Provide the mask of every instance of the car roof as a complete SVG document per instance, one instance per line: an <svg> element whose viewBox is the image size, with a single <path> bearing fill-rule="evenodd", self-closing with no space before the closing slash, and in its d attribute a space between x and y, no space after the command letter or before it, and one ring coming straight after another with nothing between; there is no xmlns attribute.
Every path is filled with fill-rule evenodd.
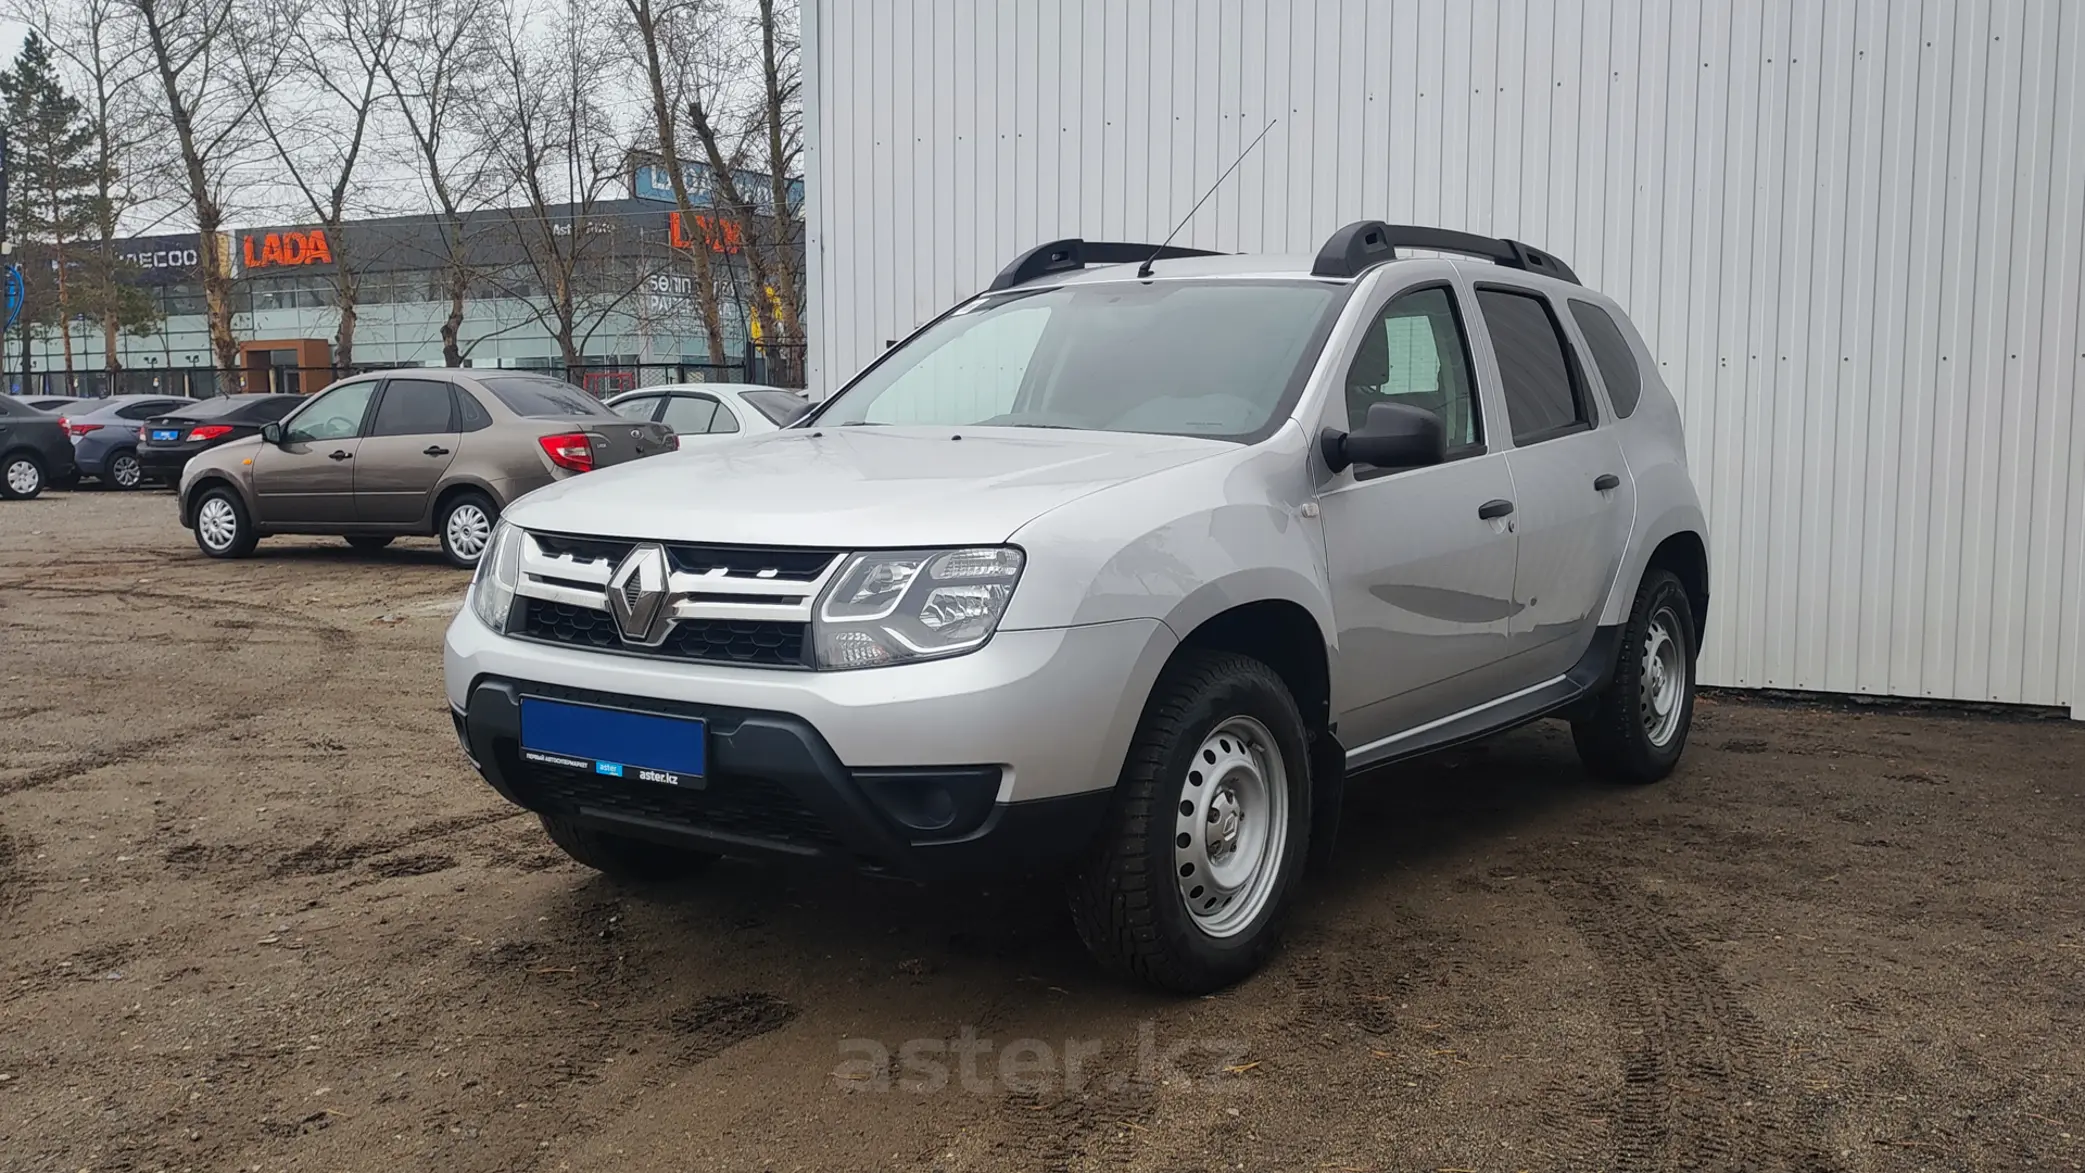
<svg viewBox="0 0 2085 1173"><path fill-rule="evenodd" d="M84 401L94 405L91 409L81 414L82 418L116 410L126 406L143 402L160 401L187 402L187 397L169 394L126 394L88 400Z"/></svg>
<svg viewBox="0 0 2085 1173"><path fill-rule="evenodd" d="M796 395L808 394L801 390L762 384L742 383L677 383L641 387L618 393L603 402L611 402L642 395L653 395L665 393L740 393L752 391L773 391Z"/></svg>

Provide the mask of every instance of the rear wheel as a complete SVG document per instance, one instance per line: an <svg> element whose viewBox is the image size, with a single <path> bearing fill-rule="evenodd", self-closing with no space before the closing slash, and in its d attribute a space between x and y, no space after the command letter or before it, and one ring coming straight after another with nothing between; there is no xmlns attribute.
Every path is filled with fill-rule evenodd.
<svg viewBox="0 0 2085 1173"><path fill-rule="evenodd" d="M258 540L251 518L236 492L222 484L205 491L196 506L194 525L195 539L201 551L212 558L237 558L250 554Z"/></svg>
<svg viewBox="0 0 2085 1173"><path fill-rule="evenodd" d="M1189 652L1168 667L1144 713L1114 795L1109 823L1071 885L1073 921L1090 950L1109 967L1170 990L1199 995L1228 986L1257 970L1276 944L1280 920L1307 858L1311 817L1310 773L1306 733L1296 705L1280 677L1262 662L1228 653Z"/></svg>
<svg viewBox="0 0 2085 1173"><path fill-rule="evenodd" d="M437 530L443 551L452 563L466 569L475 568L487 545L498 516L498 509L488 497L476 491L465 491L447 500L436 520Z"/></svg>
<svg viewBox="0 0 2085 1173"><path fill-rule="evenodd" d="M391 535L356 535L345 538L348 545L357 551L370 552L384 549L390 545L394 539Z"/></svg>
<svg viewBox="0 0 2085 1173"><path fill-rule="evenodd" d="M1691 604L1677 577L1659 568L1646 573L1633 604L1613 678L1586 713L1572 722L1574 741L1583 765L1593 774L1619 783L1644 784L1661 780L1671 772L1681 756L1690 727L1694 695L1695 643Z"/></svg>
<svg viewBox="0 0 2085 1173"><path fill-rule="evenodd" d="M543 828L556 845L577 862L616 879L637 882L665 882L698 874L716 861L715 854L679 849L648 841L601 831L552 815L539 815Z"/></svg>
<svg viewBox="0 0 2085 1173"><path fill-rule="evenodd" d="M8 455L4 462L0 462L0 495L10 499L26 500L34 498L42 492L46 483L45 472L39 458L32 453L22 452Z"/></svg>
<svg viewBox="0 0 2085 1173"><path fill-rule="evenodd" d="M126 491L137 489L143 481L143 467L134 451L125 448L110 455L106 464L105 483L113 488Z"/></svg>

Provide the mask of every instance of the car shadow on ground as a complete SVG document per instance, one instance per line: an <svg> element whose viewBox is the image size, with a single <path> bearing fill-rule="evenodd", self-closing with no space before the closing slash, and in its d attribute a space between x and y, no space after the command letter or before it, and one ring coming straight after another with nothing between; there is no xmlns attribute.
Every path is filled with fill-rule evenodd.
<svg viewBox="0 0 2085 1173"><path fill-rule="evenodd" d="M246 558L286 564L306 563L315 565L332 564L350 564L360 566L395 565L454 571L459 574L471 573L451 565L438 547L431 545L424 547L394 545L374 551L357 550L345 544L344 539L333 539L336 544L314 545L276 544L264 538Z"/></svg>
<svg viewBox="0 0 2085 1173"><path fill-rule="evenodd" d="M1061 877L1046 875L927 885L842 872L828 874L726 860L698 878L668 886L629 886L584 872L536 911L553 934L573 939L598 937L609 916L631 939L642 939L663 972L708 966L720 950L767 955L772 961L809 956L857 981L959 966L973 983L1042 983L1066 993L1163 998L1102 972L1087 958L1066 911ZM1571 751L1568 732L1559 726L1522 731L1493 742L1454 749L1359 776L1349 784L1335 865L1310 877L1290 910L1293 921L1315 923L1338 917L1401 883L1399 873L1454 855L1485 856L1487 847L1563 807L1595 800L1607 788L1585 776Z"/></svg>

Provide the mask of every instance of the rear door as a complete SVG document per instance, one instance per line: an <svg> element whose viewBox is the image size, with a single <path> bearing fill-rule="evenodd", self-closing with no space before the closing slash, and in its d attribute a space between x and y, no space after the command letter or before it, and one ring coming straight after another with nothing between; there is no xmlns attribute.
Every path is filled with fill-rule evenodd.
<svg viewBox="0 0 2085 1173"><path fill-rule="evenodd" d="M255 450L252 479L259 519L264 526L340 525L353 520L353 468L377 384L375 380L339 384L315 397L285 423L283 439L279 445L264 444Z"/></svg>
<svg viewBox="0 0 2085 1173"><path fill-rule="evenodd" d="M354 461L354 521L376 524L411 524L426 516L433 491L454 459L460 440L460 425L455 416L449 384L445 380L396 377L384 380L368 430Z"/></svg>
<svg viewBox="0 0 2085 1173"><path fill-rule="evenodd" d="M1626 550L1634 492L1612 427L1601 427L1586 377L1566 337L1556 306L1537 290L1481 283L1475 294L1502 386L1513 443L1508 459L1515 488L1519 549L1509 641L1517 680L1530 686L1568 671L1590 643L1604 597Z"/></svg>

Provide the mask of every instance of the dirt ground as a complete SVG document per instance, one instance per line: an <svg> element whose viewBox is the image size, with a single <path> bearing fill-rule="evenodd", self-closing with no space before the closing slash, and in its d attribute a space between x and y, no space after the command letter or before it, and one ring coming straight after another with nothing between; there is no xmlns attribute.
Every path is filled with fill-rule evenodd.
<svg viewBox="0 0 2085 1173"><path fill-rule="evenodd" d="M1261 976L1216 998L1168 1001L1091 969L1048 886L948 893L731 865L681 888L627 891L563 861L534 824L475 779L453 742L440 689L439 640L466 583L422 540L363 556L332 540L269 540L245 563L205 561L176 523L169 495L80 492L0 505L0 1170L1176 1170L2078 1169L2085 1161L2085 729L2068 722L1704 700L1678 776L1647 791L1604 788L1581 777L1562 728L1545 725L1358 785L1338 866L1302 899L1287 947Z"/></svg>

